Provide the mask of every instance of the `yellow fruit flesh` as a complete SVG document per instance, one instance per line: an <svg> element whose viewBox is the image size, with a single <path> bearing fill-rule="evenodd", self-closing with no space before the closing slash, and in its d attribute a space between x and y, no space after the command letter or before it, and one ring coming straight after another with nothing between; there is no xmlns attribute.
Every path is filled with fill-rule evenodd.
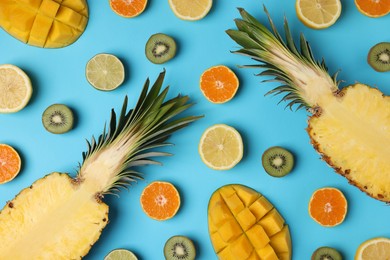
<svg viewBox="0 0 390 260"><path fill-rule="evenodd" d="M228 185L219 189L211 196L208 209L208 220L210 237L215 251L221 260L230 260L235 259L239 260L250 259L291 259L291 240L288 227L279 213L266 198L257 192L247 187L240 185Z"/></svg>
<svg viewBox="0 0 390 260"><path fill-rule="evenodd" d="M88 8L86 0L2 0L0 3L0 26L11 35L23 42L34 46L48 48L55 48L64 47L71 44L79 38L84 31L88 21Z"/></svg>
<svg viewBox="0 0 390 260"><path fill-rule="evenodd" d="M198 20L204 18L210 10L212 6L212 0L199 0L195 1L191 0L169 0L169 3L171 8L175 14L177 16L181 19L186 20Z"/></svg>

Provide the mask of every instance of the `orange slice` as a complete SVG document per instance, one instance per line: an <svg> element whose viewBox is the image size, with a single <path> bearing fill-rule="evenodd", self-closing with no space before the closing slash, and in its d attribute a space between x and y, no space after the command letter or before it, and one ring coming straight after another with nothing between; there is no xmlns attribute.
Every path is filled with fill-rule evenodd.
<svg viewBox="0 0 390 260"><path fill-rule="evenodd" d="M14 179L18 174L21 168L21 159L19 155L15 150L15 149L8 145L4 144L0 144L0 184L2 184L10 181Z"/></svg>
<svg viewBox="0 0 390 260"><path fill-rule="evenodd" d="M358 10L363 14L369 17L374 17L372 18L380 17L386 15L390 12L390 0L355 0L355 4Z"/></svg>
<svg viewBox="0 0 390 260"><path fill-rule="evenodd" d="M147 4L147 0L110 0L110 6L113 11L117 14L121 16L126 18L130 18L135 17L141 14L145 9Z"/></svg>
<svg viewBox="0 0 390 260"><path fill-rule="evenodd" d="M141 206L143 210L150 218L161 221L169 219L173 217L177 212L180 206L180 196L177 190L174 185L168 182L155 181L148 185L143 191L140 198Z"/></svg>
<svg viewBox="0 0 390 260"><path fill-rule="evenodd" d="M311 197L309 204L309 213L312 218L318 223L323 226L328 227L332 227L341 224L344 220L346 216L347 212L347 201L345 197L341 191L335 188L328 187L316 190Z"/></svg>
<svg viewBox="0 0 390 260"><path fill-rule="evenodd" d="M239 81L237 77L233 71L226 66L222 65L218 65L210 68L203 72L200 79L200 88L203 94L210 102L215 103L223 103L227 102L232 99L235 95L238 89L239 85Z"/></svg>

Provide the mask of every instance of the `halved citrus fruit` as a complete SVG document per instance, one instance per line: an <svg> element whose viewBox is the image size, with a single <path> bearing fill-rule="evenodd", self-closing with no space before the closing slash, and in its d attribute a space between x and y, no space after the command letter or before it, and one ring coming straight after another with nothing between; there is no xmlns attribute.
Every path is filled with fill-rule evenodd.
<svg viewBox="0 0 390 260"><path fill-rule="evenodd" d="M355 0L355 4L358 10L363 14L369 17L378 18L376 17L381 17L388 14L390 11L390 0Z"/></svg>
<svg viewBox="0 0 390 260"><path fill-rule="evenodd" d="M148 0L110 0L110 6L113 11L117 14L121 16L126 18L130 18L135 17L141 14L145 9L147 5Z"/></svg>
<svg viewBox="0 0 390 260"><path fill-rule="evenodd" d="M231 69L226 66L222 65L218 65L210 68L203 72L200 78L200 88L203 94L210 102L215 103L224 103L232 99L235 95L238 89L239 85L239 81L236 75Z"/></svg>
<svg viewBox="0 0 390 260"><path fill-rule="evenodd" d="M175 15L181 19L194 21L195 20L199 20L205 17L209 12L212 6L212 0L195 0L197 1L191 0L169 0L169 4L171 8Z"/></svg>
<svg viewBox="0 0 390 260"><path fill-rule="evenodd" d="M332 227L341 224L344 220L346 216L347 212L347 201L345 197L341 191L335 188L327 187L316 190L312 195L309 204L309 215L318 223L323 226L328 227Z"/></svg>
<svg viewBox="0 0 390 260"><path fill-rule="evenodd" d="M105 256L104 260L136 260L138 259L131 251L124 249L115 249Z"/></svg>
<svg viewBox="0 0 390 260"><path fill-rule="evenodd" d="M17 176L20 171L21 167L21 159L17 151L12 147L6 144L0 144L0 184L2 184L8 182L12 180Z"/></svg>
<svg viewBox="0 0 390 260"><path fill-rule="evenodd" d="M378 237L376 238L370 239L362 243L358 248L355 254L355 260L369 260L390 259L390 238Z"/></svg>
<svg viewBox="0 0 390 260"><path fill-rule="evenodd" d="M29 78L24 71L17 67L9 64L5 64L0 66L0 113L13 113L19 111L25 107L29 101L31 97L32 93L32 86Z"/></svg>
<svg viewBox="0 0 390 260"><path fill-rule="evenodd" d="M181 202L179 193L173 184L168 182L156 181L148 185L142 192L140 200L141 206L143 210L150 218L161 221L169 219L175 216L180 207Z"/></svg>
<svg viewBox="0 0 390 260"><path fill-rule="evenodd" d="M218 124L210 127L204 132L201 138L199 145L199 152L202 160L206 165L212 169L217 170L227 170L232 168L239 163L243 156L243 144L241 136L237 130L230 126L223 124Z"/></svg>
<svg viewBox="0 0 390 260"><path fill-rule="evenodd" d="M302 23L311 28L316 29L322 29L327 28L334 24L338 19L341 13L342 7L340 0L296 0L296 12L298 17Z"/></svg>

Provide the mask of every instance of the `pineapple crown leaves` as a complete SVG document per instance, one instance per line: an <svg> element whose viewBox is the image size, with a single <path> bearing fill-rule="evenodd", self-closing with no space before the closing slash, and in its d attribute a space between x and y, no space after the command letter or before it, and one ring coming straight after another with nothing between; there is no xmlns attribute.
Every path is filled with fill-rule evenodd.
<svg viewBox="0 0 390 260"><path fill-rule="evenodd" d="M237 30L230 29L225 32L236 42L243 48L232 52L249 57L261 63L261 64L239 66L243 68L258 68L263 70L256 76L270 76L274 78L262 81L264 82L278 82L283 85L277 87L266 93L266 95L272 94L277 95L282 94L286 94L281 101L288 101L287 107L291 108L295 105L299 105L296 110L303 108L309 109L310 105L308 104L300 97L297 85L292 78L288 71L295 65L291 61L297 61L318 71L318 70L328 74L328 69L324 60L316 61L313 55L309 44L302 33L300 36L300 45L299 50L294 41L286 18L284 18L284 23L285 41L281 36L275 26L265 6L264 10L268 18L271 30L268 29L255 18L240 7L238 9L242 19L235 19ZM331 77L336 87L340 83L337 79L338 71ZM276 59L281 62L275 62Z"/></svg>
<svg viewBox="0 0 390 260"><path fill-rule="evenodd" d="M88 151L83 152L83 163L80 168L79 177L83 166L89 158L93 157L111 146L120 147L126 147L124 159L116 172L112 182L102 193L105 194L114 194L121 188L127 188L129 184L143 178L141 173L133 169L135 167L154 164L161 165L161 163L150 158L153 157L170 156L173 154L156 151L153 149L173 145L166 142L170 135L204 116L188 116L177 118L178 115L185 111L194 104L188 102L190 97L179 95L169 100L165 101L170 87L166 87L161 91L165 74L165 70L159 74L159 76L149 91L150 82L147 78L135 107L127 112L128 102L128 97L126 96L118 119L114 109L112 109L110 121L107 128L105 124L103 132L97 140L92 136L91 142L87 140Z"/></svg>

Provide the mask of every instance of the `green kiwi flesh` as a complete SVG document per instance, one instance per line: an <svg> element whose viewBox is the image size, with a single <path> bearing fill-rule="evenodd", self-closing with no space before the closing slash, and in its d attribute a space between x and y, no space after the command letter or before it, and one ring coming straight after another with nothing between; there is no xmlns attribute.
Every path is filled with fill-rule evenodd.
<svg viewBox="0 0 390 260"><path fill-rule="evenodd" d="M195 247L192 241L188 238L184 236L174 236L170 238L169 238L166 243L164 247L164 255L166 260L194 260L196 255L196 252Z"/></svg>
<svg viewBox="0 0 390 260"><path fill-rule="evenodd" d="M263 153L262 158L262 164L266 172L270 175L274 177L282 177L290 173L294 165L294 158L291 152L279 146L275 146L268 149Z"/></svg>
<svg viewBox="0 0 390 260"><path fill-rule="evenodd" d="M69 109L66 105L60 104L54 104L50 106L43 112L42 118L42 122L45 129L50 132L54 134L61 134L65 133L69 131L73 128L74 118L73 113L70 108Z"/></svg>
<svg viewBox="0 0 390 260"><path fill-rule="evenodd" d="M157 33L159 34L155 34L150 37L146 44L145 51L146 56L150 62L157 64L161 64L166 62L170 60L175 56L176 52L176 44L175 40L171 37L167 35L162 33Z"/></svg>
<svg viewBox="0 0 390 260"><path fill-rule="evenodd" d="M341 255L336 249L329 247L321 247L319 248L313 252L313 254L311 258L311 260L341 260L343 259Z"/></svg>
<svg viewBox="0 0 390 260"><path fill-rule="evenodd" d="M390 42L382 42L377 44L371 48L368 54L367 60L370 66L375 70L379 72L383 72L390 71Z"/></svg>

